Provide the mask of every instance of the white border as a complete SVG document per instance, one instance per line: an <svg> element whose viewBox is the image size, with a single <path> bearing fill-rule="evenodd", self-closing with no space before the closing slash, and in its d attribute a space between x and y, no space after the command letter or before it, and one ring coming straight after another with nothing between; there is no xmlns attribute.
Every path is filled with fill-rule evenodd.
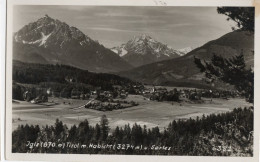
<svg viewBox="0 0 260 162"><path fill-rule="evenodd" d="M4 119L3 121L5 114L5 76L5 38L6 12L6 2L7 1L3 0L1 1L0 2L0 24L0 38L2 38L0 41L0 77L1 75L0 82L0 89L2 89L2 91L0 91L0 128L1 132L0 137L0 145L1 143L0 150L0 159L3 159L4 155L4 130L3 132L4 124Z"/></svg>
<svg viewBox="0 0 260 162"><path fill-rule="evenodd" d="M255 48L255 94L254 131L254 157L229 157L185 156L151 156L143 155L139 156L135 155L94 155L72 154L33 154L11 153L12 113L12 99L11 95L12 91L12 35L13 9L13 5L83 5L113 6L186 6L254 6L254 0L94 0L30 0L7 0L7 51L6 58L7 58L6 67L6 123L5 127L6 131L6 140L5 155L7 160L32 160L37 161L41 160L54 161L111 161L113 162L122 160L126 162L141 161L148 161L152 162L163 161L171 161L175 160L184 162L197 161L206 161L217 162L222 161L249 162L253 161L255 162L259 160L258 150L259 150L259 113L258 107L260 106L257 100L257 95L260 94L260 90L258 84L260 80L259 70L260 56L256 54L260 52L259 48L260 40L259 24L260 20L259 16L256 17ZM259 7L256 8L259 12Z"/></svg>

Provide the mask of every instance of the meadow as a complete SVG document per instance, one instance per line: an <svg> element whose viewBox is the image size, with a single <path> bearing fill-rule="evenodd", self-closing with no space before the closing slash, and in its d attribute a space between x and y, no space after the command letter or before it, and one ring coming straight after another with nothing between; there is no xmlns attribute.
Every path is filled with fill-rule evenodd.
<svg viewBox="0 0 260 162"><path fill-rule="evenodd" d="M71 99L63 98L56 98L50 97L47 103L38 104L34 104L24 101L13 100L13 114L12 112L13 125L12 130L16 129L20 125L24 124L45 126L46 125L53 125L56 119L60 120L70 128L74 124L78 124L86 119L88 120L90 125L94 125L99 122L102 115L106 115L109 121L109 125L112 131L117 126L121 127L128 123L131 127L135 123L142 126L146 125L148 129L157 126L162 130L168 126L168 124L174 120L182 119L197 118L197 116L208 115L213 113L216 114L230 111L237 107L253 106L244 100L245 99L239 98L225 99L215 98L211 100L209 99L203 98L204 103L193 103L184 101L180 102L158 102L149 100L140 95L130 95L125 99L121 100L134 101L140 104L139 105L126 109L122 109L104 112L91 109L87 109L81 106L85 104L90 100Z"/></svg>

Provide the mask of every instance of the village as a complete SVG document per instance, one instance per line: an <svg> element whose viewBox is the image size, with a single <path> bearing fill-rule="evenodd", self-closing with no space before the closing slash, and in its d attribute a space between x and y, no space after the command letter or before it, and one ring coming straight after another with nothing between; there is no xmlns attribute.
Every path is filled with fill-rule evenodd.
<svg viewBox="0 0 260 162"><path fill-rule="evenodd" d="M73 88L70 92L64 91L58 91L51 88L43 88L39 87L27 88L29 87L24 88L23 96L23 100L24 100L33 104L40 104L49 102L50 103L55 102L47 98L67 98L72 99L72 102L65 102L62 104L72 104L73 100L82 100L84 104L79 107L83 108L90 109L101 111L110 111L119 109L123 109L132 107L140 105L139 103L133 100L129 101L125 100L129 95L138 95L143 97L143 100L151 101L166 102L176 102L181 104L182 102L197 103L202 103L204 102L203 98L209 98L212 102L212 98L219 98L226 99L230 98L239 97L239 93L235 91L213 90L204 89L188 88L174 88L174 87L170 89L165 87L159 86L155 86L133 85L124 87L119 85L114 85L112 90L102 90L101 87L97 87L90 89L87 91L80 90L79 88Z"/></svg>

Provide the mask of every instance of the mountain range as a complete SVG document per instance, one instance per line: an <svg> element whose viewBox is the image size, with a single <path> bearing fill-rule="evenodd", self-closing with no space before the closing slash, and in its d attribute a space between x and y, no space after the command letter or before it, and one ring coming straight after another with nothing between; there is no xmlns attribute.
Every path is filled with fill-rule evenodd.
<svg viewBox="0 0 260 162"><path fill-rule="evenodd" d="M157 41L145 34L136 37L117 47L110 49L105 47L97 41L95 41L75 27L70 26L64 22L57 20L45 15L45 16L25 26L15 33L13 39L13 59L19 61L27 63L54 64L62 64L71 66L92 72L105 73L111 73L126 77L136 81L149 84L160 85L185 86L213 86L205 84L205 77L199 70L194 63L194 56L207 61L215 54L228 58L238 54L242 51L245 57L246 64L248 68L254 66L254 33L237 30L226 34L218 39L210 41L202 46L195 49L190 47L182 49L176 50L163 43Z"/></svg>
<svg viewBox="0 0 260 162"><path fill-rule="evenodd" d="M196 57L207 61L214 55L212 54L220 55L225 58L229 58L240 53L243 50L245 61L248 68L254 66L254 34L244 31L233 31L215 40L209 42L200 47L193 50L184 56L172 59L149 64L145 65L126 71L118 73L119 75L127 77L134 80L149 84L160 85L188 86L189 85L194 87L199 85L208 86L213 86L211 85L206 85L204 76L199 70L196 66L194 62L194 57ZM220 86L225 87L224 84Z"/></svg>
<svg viewBox="0 0 260 162"><path fill-rule="evenodd" d="M181 51L175 50L170 47L167 45L162 43L155 40L150 36L145 34L138 36L136 36L130 40L128 42L117 47L110 49L116 53L130 64L135 67L164 60L166 60L179 57L184 55L188 52L186 51Z"/></svg>
<svg viewBox="0 0 260 162"><path fill-rule="evenodd" d="M122 70L127 70L133 67L129 63L113 52L109 49L100 44L96 41L93 40L78 29L58 20L45 15L45 16L41 18L36 21L24 26L24 27L14 34L13 55L14 60L31 63L54 64L64 64L95 72L116 72Z"/></svg>

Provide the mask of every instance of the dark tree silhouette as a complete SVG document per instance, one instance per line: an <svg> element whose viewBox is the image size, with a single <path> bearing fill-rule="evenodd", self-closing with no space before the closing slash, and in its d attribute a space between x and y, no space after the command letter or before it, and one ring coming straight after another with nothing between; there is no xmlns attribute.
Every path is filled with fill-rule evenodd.
<svg viewBox="0 0 260 162"><path fill-rule="evenodd" d="M107 117L105 116L107 115L103 115L101 118L100 124L101 130L100 135L101 141L105 141L107 139L109 130L108 121Z"/></svg>
<svg viewBox="0 0 260 162"><path fill-rule="evenodd" d="M247 69L244 58L243 51L240 54L231 58L223 58L222 56L218 56L214 54L210 61L206 61L202 62L199 58L194 57L194 61L197 66L200 70L200 71L205 73L206 77L210 79L211 83L217 79L219 79L225 82L235 86L235 87L241 94L245 96L248 102L253 103L254 99L254 73L253 69ZM218 7L217 9L218 13L228 15L228 20L232 20L236 22L239 29L247 31L254 32L254 8L248 7Z"/></svg>
<svg viewBox="0 0 260 162"><path fill-rule="evenodd" d="M236 22L237 23L237 27L242 30L254 32L254 22L255 8L253 7L219 7L218 6L217 11L219 14L223 14L227 16L228 16L227 20L232 20ZM233 29L234 30L235 30L234 26Z"/></svg>
<svg viewBox="0 0 260 162"><path fill-rule="evenodd" d="M219 79L225 82L235 86L236 89L244 96L245 96L247 101L251 103L253 103L254 99L254 74L253 69L247 69L245 64L243 52L241 54L228 59L226 59L220 56L218 56L214 54L210 62L205 61L205 59L203 63L199 58L194 57L194 61L197 66L201 71L202 72L204 72L207 78L211 79L211 83L212 82L217 79Z"/></svg>
<svg viewBox="0 0 260 162"><path fill-rule="evenodd" d="M219 114L211 114L207 116L204 115L202 118L182 120L181 119L172 121L167 128L161 131L158 127L148 128L135 124L130 127L129 124L122 127L117 127L108 134L108 121L104 115L101 119L101 125L91 126L86 119L80 123L69 128L59 120L52 126L39 127L38 125L34 126L24 125L19 126L13 131L12 138L12 151L18 153L65 153L98 154L119 154L152 155L169 155L224 156L253 156L253 111L251 107L249 108L237 108L232 111ZM48 147L27 146L27 141L46 144L50 142L67 143L77 143L87 145L92 144L105 145L107 144L116 145L116 149L88 148L73 148L69 147L61 148L56 145ZM142 150L130 148L126 149L126 144L130 144L134 146L144 145L149 149L142 149ZM163 146L170 147L173 149L167 150L159 150L151 149L155 146ZM223 150L226 148L232 146L230 151ZM99 138L100 133L105 138ZM223 149L218 150L220 145Z"/></svg>

